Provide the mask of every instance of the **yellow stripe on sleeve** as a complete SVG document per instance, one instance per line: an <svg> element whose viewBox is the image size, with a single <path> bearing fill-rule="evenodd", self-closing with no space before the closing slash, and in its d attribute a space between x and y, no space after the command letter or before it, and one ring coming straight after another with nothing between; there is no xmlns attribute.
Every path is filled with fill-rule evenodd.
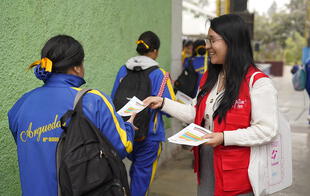
<svg viewBox="0 0 310 196"><path fill-rule="evenodd" d="M121 128L118 120L116 116L115 115L113 107L105 96L101 94L98 90L92 90L88 92L91 93L92 93L97 95L101 97L109 109L113 118L114 123L118 133L119 133L120 137L120 138L128 153L132 152L133 148L133 146L132 142L127 140L127 135L126 131ZM71 87L79 91L82 89Z"/></svg>
<svg viewBox="0 0 310 196"><path fill-rule="evenodd" d="M176 100L175 93L174 92L170 78L170 76L167 81L167 86L172 100ZM165 69L164 71L161 67L160 69L163 73L165 75L166 74Z"/></svg>
<svg viewBox="0 0 310 196"><path fill-rule="evenodd" d="M197 72L205 69L203 68L205 67L201 67L197 69L194 70Z"/></svg>

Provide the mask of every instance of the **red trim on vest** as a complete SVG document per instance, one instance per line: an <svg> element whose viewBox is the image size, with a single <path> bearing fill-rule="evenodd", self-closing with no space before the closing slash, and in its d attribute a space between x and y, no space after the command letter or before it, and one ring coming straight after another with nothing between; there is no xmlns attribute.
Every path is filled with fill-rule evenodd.
<svg viewBox="0 0 310 196"><path fill-rule="evenodd" d="M214 148L214 163L215 185L215 195L234 195L246 193L252 191L247 171L249 163L250 153L250 147L230 146L223 146L221 145ZM251 104L249 86L250 79L253 73L257 71L261 73L255 75L252 86L259 79L263 77L269 77L258 69L252 66L250 66L244 80L241 84L238 98L233 106L226 114L225 118L219 124L217 116L214 120L214 132L233 131L240 128L246 128L250 126L251 116ZM195 124L202 125L202 121L204 120L204 115L206 107L206 101L209 95L208 93L201 99L200 105L196 105L196 109ZM199 168L199 147L194 147L193 151L195 159L194 166L194 170L197 176L198 183L200 183ZM207 71L201 79L200 88L203 86L207 79Z"/></svg>

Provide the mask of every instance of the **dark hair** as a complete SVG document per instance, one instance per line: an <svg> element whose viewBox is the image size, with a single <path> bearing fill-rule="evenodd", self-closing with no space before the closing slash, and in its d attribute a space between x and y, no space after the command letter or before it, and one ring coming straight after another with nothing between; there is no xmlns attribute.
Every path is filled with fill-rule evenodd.
<svg viewBox="0 0 310 196"><path fill-rule="evenodd" d="M255 66L253 58L253 54L251 44L250 36L248 27L241 17L237 15L233 14L228 14L217 17L211 20L210 28L222 37L227 45L227 54L223 65L215 65L209 62L208 69L208 75L207 80L198 96L198 104L200 104L201 98L205 95L212 90L217 81L219 73L224 70L226 80L225 81L225 91L220 104L216 111L214 112L213 117L219 116L219 123L224 118L227 112L233 105L238 97L240 87L241 83L245 78L245 76L250 65Z"/></svg>
<svg viewBox="0 0 310 196"><path fill-rule="evenodd" d="M141 40L145 42L145 44L141 43L137 44L136 52L137 51L140 55L148 54L146 53L156 50L158 50L160 46L160 42L159 38L154 32L150 31L146 31L140 35L138 40ZM146 47L148 46L149 48Z"/></svg>
<svg viewBox="0 0 310 196"><path fill-rule="evenodd" d="M196 40L193 44L193 55L192 55L193 57L199 55L205 55L206 51L206 47L205 49L206 44L204 40L200 39Z"/></svg>
<svg viewBox="0 0 310 196"><path fill-rule="evenodd" d="M183 40L183 49L184 47L193 46L194 42L191 40Z"/></svg>
<svg viewBox="0 0 310 196"><path fill-rule="evenodd" d="M82 65L84 58L84 51L82 45L76 40L72 37L67 35L58 35L54 37L53 37L47 41L41 51L41 58L47 57L51 60L53 64L52 68L52 72L57 73L66 73L69 67L78 66Z"/></svg>

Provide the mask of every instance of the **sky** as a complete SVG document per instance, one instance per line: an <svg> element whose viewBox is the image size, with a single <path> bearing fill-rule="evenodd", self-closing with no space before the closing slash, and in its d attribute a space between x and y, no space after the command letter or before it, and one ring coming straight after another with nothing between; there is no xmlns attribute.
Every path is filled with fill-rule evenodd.
<svg viewBox="0 0 310 196"><path fill-rule="evenodd" d="M206 18L202 17L196 18L192 16L194 15L187 12L183 12L183 16L182 14L183 19L182 30L184 35L193 34L204 34L206 33L206 29L205 24ZM257 12L261 15L266 13L273 2L276 2L278 11L286 8L284 6L290 2L290 0L248 0L248 9L251 13L252 12L256 11ZM216 0L208 0L209 4L207 8L205 9L207 13L208 12L216 13Z"/></svg>
<svg viewBox="0 0 310 196"><path fill-rule="evenodd" d="M276 2L278 10L285 9L285 5L289 3L291 1L289 0L248 0L248 10L251 12L256 11L260 14L262 14L266 13L270 6L271 6L273 2Z"/></svg>

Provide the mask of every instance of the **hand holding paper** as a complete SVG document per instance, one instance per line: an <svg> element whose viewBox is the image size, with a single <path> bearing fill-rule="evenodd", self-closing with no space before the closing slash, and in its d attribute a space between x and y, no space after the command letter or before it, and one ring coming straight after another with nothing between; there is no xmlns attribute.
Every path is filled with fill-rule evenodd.
<svg viewBox="0 0 310 196"><path fill-rule="evenodd" d="M168 138L168 141L172 143L187 145L193 146L197 146L204 143L209 141L209 139L203 139L202 136L212 132L204 128L193 123L192 123L186 127L179 132L172 136Z"/></svg>
<svg viewBox="0 0 310 196"><path fill-rule="evenodd" d="M146 107L141 100L140 101L137 97L133 96L135 97L132 97L128 103L118 111L117 112L119 115L124 116L130 116L135 113L139 113L141 111L145 108L146 108Z"/></svg>

